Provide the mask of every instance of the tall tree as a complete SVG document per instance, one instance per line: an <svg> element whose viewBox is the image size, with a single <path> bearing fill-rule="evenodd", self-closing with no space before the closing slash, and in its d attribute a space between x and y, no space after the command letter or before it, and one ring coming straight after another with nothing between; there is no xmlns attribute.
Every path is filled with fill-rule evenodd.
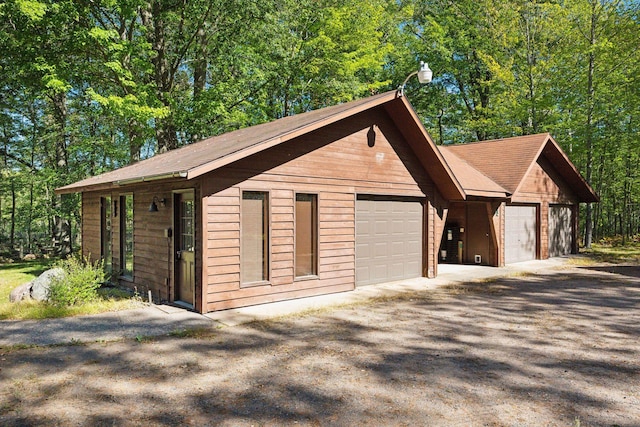
<svg viewBox="0 0 640 427"><path fill-rule="evenodd" d="M503 119L509 110L508 99L508 85L514 81L511 69L512 58L509 50L511 21L510 5L490 0L475 1L429 0L415 0L412 21L404 28L414 36L413 57L425 58L436 71L437 96L444 93L455 95L445 97L455 103L447 108L452 115L463 115L461 134L468 132L473 139L482 140L512 134L514 125ZM463 137L465 141L471 138Z"/></svg>
<svg viewBox="0 0 640 427"><path fill-rule="evenodd" d="M626 133L619 128L628 122L627 116L634 108L634 101L621 93L620 89L638 93L633 88L633 75L637 76L638 64L637 46L640 42L637 17L638 5L617 1L576 0L566 4L568 14L569 36L564 47L558 54L563 56L565 66L557 70L566 86L563 95L558 101L561 110L570 124L577 162L584 172L586 179L602 192L605 184L602 179L609 166L607 153L620 135ZM592 242L596 221L594 217L594 205L587 204L585 211L584 245L589 248ZM624 181L629 178L619 172L614 179ZM639 148L637 139L633 137L635 149Z"/></svg>

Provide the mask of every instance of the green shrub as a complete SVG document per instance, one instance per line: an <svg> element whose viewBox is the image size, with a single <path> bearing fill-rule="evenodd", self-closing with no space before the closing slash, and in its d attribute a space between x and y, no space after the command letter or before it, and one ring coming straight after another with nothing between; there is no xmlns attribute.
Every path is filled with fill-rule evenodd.
<svg viewBox="0 0 640 427"><path fill-rule="evenodd" d="M56 306L72 306L95 300L99 297L97 291L106 280L107 276L104 270L102 261L98 261L92 264L87 258L83 259L78 257L71 257L58 263L58 267L62 268L64 272L64 276L53 279L49 290L49 302Z"/></svg>

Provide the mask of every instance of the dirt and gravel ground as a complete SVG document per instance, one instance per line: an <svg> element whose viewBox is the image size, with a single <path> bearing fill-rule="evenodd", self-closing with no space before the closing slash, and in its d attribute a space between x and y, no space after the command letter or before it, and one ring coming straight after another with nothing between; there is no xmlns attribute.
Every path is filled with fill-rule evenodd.
<svg viewBox="0 0 640 427"><path fill-rule="evenodd" d="M537 426L640 426L640 267L634 266L566 268L539 275L510 278L449 288L279 320L225 328L206 333L95 344L0 350L0 425L199 425L231 426L288 425Z"/></svg>

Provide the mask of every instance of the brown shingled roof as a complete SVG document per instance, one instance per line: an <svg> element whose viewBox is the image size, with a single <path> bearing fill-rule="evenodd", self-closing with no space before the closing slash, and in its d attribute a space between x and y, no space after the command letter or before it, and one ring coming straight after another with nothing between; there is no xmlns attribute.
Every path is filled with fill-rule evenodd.
<svg viewBox="0 0 640 427"><path fill-rule="evenodd" d="M576 193L582 202L595 202L599 200L594 191L585 180L550 134L538 134L465 144L447 146L446 149L468 163L507 190L511 194L517 193L526 176L540 156L544 156Z"/></svg>
<svg viewBox="0 0 640 427"><path fill-rule="evenodd" d="M512 194L516 191L530 167L537 157L542 145L548 134L503 139L456 145L447 146L447 149L489 177Z"/></svg>
<svg viewBox="0 0 640 427"><path fill-rule="evenodd" d="M448 147L443 146L439 146L439 148L449 166L452 170L455 176L462 186L467 196L498 198L506 198L511 194L507 190L462 159L454 154Z"/></svg>
<svg viewBox="0 0 640 427"><path fill-rule="evenodd" d="M395 90L384 93L354 101L279 119L274 121L230 132L170 151L122 168L96 176L56 189L59 194L114 188L132 183L174 178L192 179L243 158L369 109L383 106L400 130L407 136L411 136L410 143L421 161L443 195L451 199L463 199L465 194L419 120L405 96L401 98Z"/></svg>

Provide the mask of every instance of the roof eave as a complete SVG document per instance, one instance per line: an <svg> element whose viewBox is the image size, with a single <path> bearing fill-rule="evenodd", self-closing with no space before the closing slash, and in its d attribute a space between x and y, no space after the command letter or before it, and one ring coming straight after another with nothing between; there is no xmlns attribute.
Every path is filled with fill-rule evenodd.
<svg viewBox="0 0 640 427"><path fill-rule="evenodd" d="M545 148L549 143L559 156L560 155L570 168L571 174L580 185L576 192L580 199L579 202L590 203L597 203L601 200L595 191L588 182L584 179L582 175L568 157L551 135L550 134L545 142Z"/></svg>
<svg viewBox="0 0 640 427"><path fill-rule="evenodd" d="M346 118L380 105L384 104L395 98L395 91L391 91L370 101L336 113L281 134L274 138L262 141L244 149L235 152L231 154L191 169L187 173L187 179L192 179L210 172L249 156L263 151L298 137L339 121Z"/></svg>
<svg viewBox="0 0 640 427"><path fill-rule="evenodd" d="M510 193L502 192L497 192L481 190L465 189L465 191L469 199L473 197L478 198L486 198L502 200L506 200L510 199L511 195Z"/></svg>
<svg viewBox="0 0 640 427"><path fill-rule="evenodd" d="M177 179L188 179L187 171L176 171L174 172L166 173L119 180L96 184L92 184L82 185L82 181L76 184L73 184L55 189L55 194L68 194L79 193L89 191L103 191L117 189L130 185L162 180Z"/></svg>

